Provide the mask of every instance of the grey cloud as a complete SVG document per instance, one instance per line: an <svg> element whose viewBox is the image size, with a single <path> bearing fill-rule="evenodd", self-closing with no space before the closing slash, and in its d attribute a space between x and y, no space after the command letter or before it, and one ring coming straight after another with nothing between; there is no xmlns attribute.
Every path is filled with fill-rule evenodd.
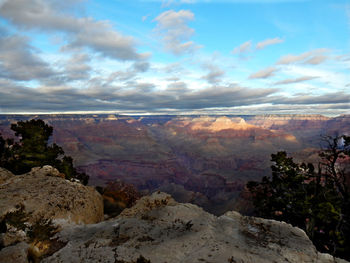
<svg viewBox="0 0 350 263"><path fill-rule="evenodd" d="M142 62L135 62L133 65L133 69L137 72L144 72L148 71L150 67L150 63L148 62L144 62L144 61Z"/></svg>
<svg viewBox="0 0 350 263"><path fill-rule="evenodd" d="M274 83L274 85L281 85L292 84L301 82L310 80L319 78L320 77L310 76L303 76L305 77L301 77L292 79L287 79L280 81Z"/></svg>
<svg viewBox="0 0 350 263"><path fill-rule="evenodd" d="M23 112L45 111L49 112L58 111L73 111L128 110L156 111L165 109L180 110L186 110L216 107L231 107L236 106L263 103L271 99L267 97L274 93L277 89L249 89L240 87L235 85L225 86L215 86L205 89L197 91L188 90L186 83L174 83L169 85L168 89L164 90L158 90L154 89L154 85L150 83L135 83L128 86L108 86L104 87L98 86L85 89L80 89L68 87L44 87L39 89L35 89L23 87L13 84L2 85L0 88L0 103L2 111Z"/></svg>
<svg viewBox="0 0 350 263"><path fill-rule="evenodd" d="M241 115L264 114L322 114L326 115L330 114L333 115L337 115L344 114L344 112L348 112L349 104L337 104L303 105L292 105L290 104L286 105L276 104L266 106L253 106L242 108L234 108L217 110L216 112L220 114L234 114ZM212 113L212 111L208 113Z"/></svg>
<svg viewBox="0 0 350 263"><path fill-rule="evenodd" d="M13 36L7 36L1 33L0 38L0 76L6 78L22 81L35 80L39 80L46 79L51 77L56 74L51 68L50 70L50 65L45 62L38 56L34 54L36 51L33 47L28 44L28 39L17 35Z"/></svg>
<svg viewBox="0 0 350 263"><path fill-rule="evenodd" d="M350 95L344 92L332 93L318 96L306 95L295 96L290 98L275 94L279 89L250 89L236 85L220 86L213 86L200 90L195 91L188 89L187 84L182 82L171 83L166 90L156 90L153 83L131 83L127 86L119 86L93 87L86 89L80 89L68 87L44 87L37 89L22 87L0 78L0 112L30 112L91 111L116 111L165 112L169 111L174 112L204 111L211 109L221 109L233 114L238 106L239 115L245 110L239 106L245 106L248 113L253 114L259 112L263 113L276 111L282 113L305 112L305 111L318 113L323 111L328 112L332 109L337 113L349 108ZM269 104L270 106L260 107L259 105Z"/></svg>
<svg viewBox="0 0 350 263"><path fill-rule="evenodd" d="M272 39L267 39L256 44L256 49L260 49L259 50L263 49L268 46L271 45L282 43L284 42L284 40L280 38L277 37Z"/></svg>
<svg viewBox="0 0 350 263"><path fill-rule="evenodd" d="M220 82L222 77L225 75L225 72L219 68L213 67L212 69L211 67L209 73L201 77L204 79L208 81L208 83L212 84L216 84Z"/></svg>
<svg viewBox="0 0 350 263"><path fill-rule="evenodd" d="M106 80L106 83L109 84L116 80L123 81L128 81L136 77L139 73L143 73L147 71L150 67L150 64L147 62L134 62L127 70L123 71L117 71L110 74Z"/></svg>
<svg viewBox="0 0 350 263"><path fill-rule="evenodd" d="M86 54L80 53L78 53L73 55L66 65L65 71L69 80L81 80L86 79L90 77L90 72L92 68L87 64L90 62L90 57Z"/></svg>
<svg viewBox="0 0 350 263"><path fill-rule="evenodd" d="M350 94L349 94L342 92L333 92L335 93L330 93L322 95L316 96L308 95L298 96L290 98L285 98L280 100L278 104L301 104L305 105L308 104L312 105L317 104L341 104L350 106Z"/></svg>
<svg viewBox="0 0 350 263"><path fill-rule="evenodd" d="M171 74L181 74L185 72L186 71L183 66L179 63L170 63L172 64L168 64L161 69L163 71L166 73Z"/></svg>
<svg viewBox="0 0 350 263"><path fill-rule="evenodd" d="M186 93L179 96L178 104L183 106L179 108L198 109L204 108L227 107L232 107L248 105L255 104L265 103L270 100L269 95L271 95L277 91L276 89L250 89L242 87L235 85L231 85L227 86L213 86L202 90L191 92Z"/></svg>
<svg viewBox="0 0 350 263"><path fill-rule="evenodd" d="M188 92L189 90L186 83L184 82L176 82L169 84L167 87L166 91L169 92L174 92L178 93L179 92L183 93L184 92Z"/></svg>
<svg viewBox="0 0 350 263"><path fill-rule="evenodd" d="M0 8L0 15L18 27L24 29L28 29L65 32L68 35L69 41L68 47L87 47L101 54L115 59L126 60L138 60L147 58L148 54L140 54L136 52L134 40L131 36L125 36L114 30L108 22L104 22L96 21L91 18L77 18L73 16L56 9L57 5L57 1L49 0L7 0Z"/></svg>
<svg viewBox="0 0 350 263"><path fill-rule="evenodd" d="M111 73L107 79L107 82L110 83L116 80L123 81L129 80L135 77L136 75L135 71L130 71L130 70L128 71L118 71Z"/></svg>
<svg viewBox="0 0 350 263"><path fill-rule="evenodd" d="M153 20L157 22L156 31L163 36L163 40L164 44L166 50L176 55L181 55L187 53L191 53L201 47L189 39L196 32L186 24L194 19L194 15L191 11L187 10L181 10L177 12L173 10L169 10L162 13Z"/></svg>
<svg viewBox="0 0 350 263"><path fill-rule="evenodd" d="M278 69L274 67L269 67L254 73L249 76L249 79L255 79L264 78L262 79L268 78L274 75L275 72L279 70L280 69Z"/></svg>
<svg viewBox="0 0 350 263"><path fill-rule="evenodd" d="M277 62L277 64L291 64L293 63L305 61L307 58L308 60L303 63L310 64L319 64L326 60L327 56L322 55L330 50L326 49L317 49L307 52L303 53L299 55L291 55L291 54L281 57Z"/></svg>

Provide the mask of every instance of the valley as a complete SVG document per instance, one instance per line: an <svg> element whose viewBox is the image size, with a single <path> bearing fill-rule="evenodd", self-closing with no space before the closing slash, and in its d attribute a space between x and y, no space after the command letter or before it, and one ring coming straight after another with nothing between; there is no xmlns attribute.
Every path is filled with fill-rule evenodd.
<svg viewBox="0 0 350 263"><path fill-rule="evenodd" d="M0 132L5 137L11 137L10 124L18 121L39 118L55 128L52 141L63 147L66 154L72 156L76 167L90 176L89 185L104 185L109 181L118 179L134 185L144 193L160 190L171 194L177 201L194 203L215 214L221 214L229 210L238 210L244 213L248 209L243 190L247 180L259 180L264 176L270 174L270 154L283 150L298 160L315 162L322 143L321 135L350 134L350 114L336 117L327 117L319 115L280 115L214 116L129 116L109 114L61 114L59 115L0 115Z"/></svg>

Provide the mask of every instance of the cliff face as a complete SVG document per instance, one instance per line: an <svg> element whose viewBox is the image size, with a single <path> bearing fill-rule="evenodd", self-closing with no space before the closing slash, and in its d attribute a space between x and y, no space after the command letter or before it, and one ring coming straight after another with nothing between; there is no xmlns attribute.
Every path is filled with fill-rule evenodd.
<svg viewBox="0 0 350 263"><path fill-rule="evenodd" d="M57 235L58 240L66 245L51 256L44 259L44 263L87 262L136 262L141 255L153 263L174 263L215 262L219 263L228 262L237 262L246 263L257 262L261 263L274 262L291 262L300 263L305 262L330 263L347 261L333 258L329 255L318 253L303 231L285 223L272 220L242 216L236 212L229 212L219 217L214 216L191 204L181 204L174 201L169 195L162 193L155 193L151 196L144 197L138 201L134 207L125 210L115 219L91 225L67 227Z"/></svg>

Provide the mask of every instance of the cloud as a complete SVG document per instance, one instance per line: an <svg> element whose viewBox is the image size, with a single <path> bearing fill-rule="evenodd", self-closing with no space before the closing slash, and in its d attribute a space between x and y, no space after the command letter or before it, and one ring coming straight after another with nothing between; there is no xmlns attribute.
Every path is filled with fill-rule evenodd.
<svg viewBox="0 0 350 263"><path fill-rule="evenodd" d="M94 87L94 88L98 86L104 88L112 85L116 82L119 84L128 85L132 87L136 84L135 80L137 80L139 75L148 71L150 67L150 63L143 61L137 61L124 70L118 70L111 73L106 77L104 75L102 76L97 76L93 78L88 81L88 86L90 87Z"/></svg>
<svg viewBox="0 0 350 263"><path fill-rule="evenodd" d="M148 62L143 61L141 62L135 62L132 66L133 70L136 72L144 72L148 71L150 67L150 63Z"/></svg>
<svg viewBox="0 0 350 263"><path fill-rule="evenodd" d="M318 65L322 63L328 59L329 58L323 55L316 55L312 57L305 61L304 64Z"/></svg>
<svg viewBox="0 0 350 263"><path fill-rule="evenodd" d="M321 95L316 96L308 95L298 96L290 98L285 98L280 100L279 103L282 104L308 104L312 105L317 104L342 104L342 106L346 105L350 106L350 94L349 94L342 92L331 92L333 93L329 93Z"/></svg>
<svg viewBox="0 0 350 263"><path fill-rule="evenodd" d="M235 54L240 54L245 53L251 50L252 44L252 42L250 41L246 41L248 42L245 42L239 46L233 49L232 53Z"/></svg>
<svg viewBox="0 0 350 263"><path fill-rule="evenodd" d="M179 93L188 92L189 90L186 83L181 81L177 81L168 85L166 91L169 92Z"/></svg>
<svg viewBox="0 0 350 263"><path fill-rule="evenodd" d="M105 21L97 21L92 18L78 18L71 15L65 11L62 4L58 5L58 1L50 0L7 0L0 8L0 15L21 29L28 30L40 30L46 32L62 32L68 35L68 43L67 47L86 47L107 57L120 60L137 60L144 59L149 55L138 53L135 48L135 42L132 36L125 36L113 29L109 22ZM78 2L71 0L66 3L71 3Z"/></svg>
<svg viewBox="0 0 350 263"><path fill-rule="evenodd" d="M260 50L263 49L268 46L271 45L282 43L284 42L284 40L280 38L277 37L272 39L267 39L263 41L257 43L256 45L256 49Z"/></svg>
<svg viewBox="0 0 350 263"><path fill-rule="evenodd" d="M274 83L274 85L281 85L292 84L306 81L319 78L320 77L314 76L304 76L302 77L290 79L287 79L280 81Z"/></svg>
<svg viewBox="0 0 350 263"><path fill-rule="evenodd" d="M299 55L291 55L291 54L281 57L277 62L277 64L290 64L304 61L305 64L315 64L313 65L319 64L325 61L327 57L323 55L325 53L330 51L327 49L317 49L310 51L306 52Z"/></svg>
<svg viewBox="0 0 350 263"><path fill-rule="evenodd" d="M249 76L249 79L255 79L264 78L262 79L268 78L274 75L275 72L279 70L280 69L278 69L274 67L269 67L254 73Z"/></svg>
<svg viewBox="0 0 350 263"><path fill-rule="evenodd" d="M165 90L158 90L155 84L147 82L131 82L127 85L121 85L93 86L83 89L66 86L30 88L0 78L0 112L63 112L86 111L108 111L131 112L192 112L212 112L227 114L241 114L245 113L256 114L269 112L290 113L326 113L343 112L350 107L350 94L343 92L334 92L321 95L301 95L290 97L277 95L278 89L274 88L256 89L244 87L234 84L223 86L214 85L200 90L190 90L187 83L181 81L171 82Z"/></svg>
<svg viewBox="0 0 350 263"><path fill-rule="evenodd" d="M37 50L28 43L29 39L18 35L7 36L0 32L0 77L7 78L20 81L41 80L46 79L52 77L56 74L50 67L50 65L45 62L36 54Z"/></svg>
<svg viewBox="0 0 350 263"><path fill-rule="evenodd" d="M187 10L181 10L177 12L173 10L169 10L162 13L153 20L157 22L156 30L162 37L165 49L170 52L176 55L181 55L187 53L191 53L201 47L190 40L195 31L187 25L188 22L194 20L194 15L191 11Z"/></svg>
<svg viewBox="0 0 350 263"><path fill-rule="evenodd" d="M67 75L68 80L84 80L89 78L90 77L90 73L92 69L90 65L87 63L89 63L91 59L90 59L89 55L82 53L76 53L68 60L66 64L65 71Z"/></svg>
<svg viewBox="0 0 350 263"><path fill-rule="evenodd" d="M169 110L176 110L183 111L217 107L230 107L263 103L270 100L269 96L278 90L276 89L250 89L236 85L220 86L213 86L200 90L190 90L185 82L177 82L169 84L167 89L161 90L157 89L153 83L134 82L133 84L123 85L92 86L84 89L65 86L33 88L29 88L6 81L0 79L0 103L2 112L50 112L91 111L106 111L111 110L122 111L135 110L148 112L152 111Z"/></svg>
<svg viewBox="0 0 350 263"><path fill-rule="evenodd" d="M203 76L202 75L202 79L204 79L208 81L208 83L212 84L216 84L220 82L221 82L221 78L225 75L225 71L215 66L206 66L209 70L208 74L207 74Z"/></svg>

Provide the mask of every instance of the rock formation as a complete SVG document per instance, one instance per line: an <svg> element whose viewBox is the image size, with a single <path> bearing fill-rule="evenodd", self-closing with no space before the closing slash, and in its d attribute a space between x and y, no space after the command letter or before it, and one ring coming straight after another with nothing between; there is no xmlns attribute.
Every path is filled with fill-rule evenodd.
<svg viewBox="0 0 350 263"><path fill-rule="evenodd" d="M9 172L4 169L0 170L0 174L7 174L8 178L0 184L0 221L8 213L18 210L18 207L23 207L23 212L28 214L28 222L34 222L40 219L51 219L58 222L82 224L97 223L103 219L103 205L102 198L98 192L93 188L84 186L80 183L68 181L60 177L58 170L50 166L45 166L41 168L34 168L28 173L16 176L8 176Z"/></svg>
<svg viewBox="0 0 350 263"><path fill-rule="evenodd" d="M305 233L305 232L286 223L258 218L241 216L238 212L228 212L224 215L217 217L206 212L197 206L190 204L181 204L174 201L169 195L159 192L149 196L141 198L132 208L124 210L117 218L96 224L66 227L55 237L66 245L51 256L43 259L43 263L88 262L136 262L141 256L153 263L170 263L219 262L235 262L246 263L257 262L261 263L268 262L309 262L322 263L347 262L343 260L334 258L327 254L318 253Z"/></svg>
<svg viewBox="0 0 350 263"><path fill-rule="evenodd" d="M103 218L102 198L94 189L61 178L57 170L49 166L37 168L24 175L15 176L3 169L0 170L0 230L1 234L0 263L24 263L33 262L54 263L113 262L124 263L147 262L158 263L228 262L314 262L318 263L347 262L318 252L303 231L285 223L276 221L244 216L232 211L218 217L208 213L197 205L178 203L168 194L156 192L137 201L133 207L124 210L118 217L99 222ZM41 225L40 232L36 240L26 236L35 223L43 219L50 220L61 227L50 230L47 225ZM45 229L47 234L46 239L42 239L42 233Z"/></svg>
<svg viewBox="0 0 350 263"><path fill-rule="evenodd" d="M29 251L34 251L38 258L43 254L50 252L50 242L49 237L66 225L95 223L99 222L104 218L102 197L94 188L85 186L79 183L65 180L58 170L50 166L45 166L41 168L34 168L28 173L16 176L4 169L0 167L0 249L4 247L0 252L0 262L9 263L27 262Z"/></svg>

